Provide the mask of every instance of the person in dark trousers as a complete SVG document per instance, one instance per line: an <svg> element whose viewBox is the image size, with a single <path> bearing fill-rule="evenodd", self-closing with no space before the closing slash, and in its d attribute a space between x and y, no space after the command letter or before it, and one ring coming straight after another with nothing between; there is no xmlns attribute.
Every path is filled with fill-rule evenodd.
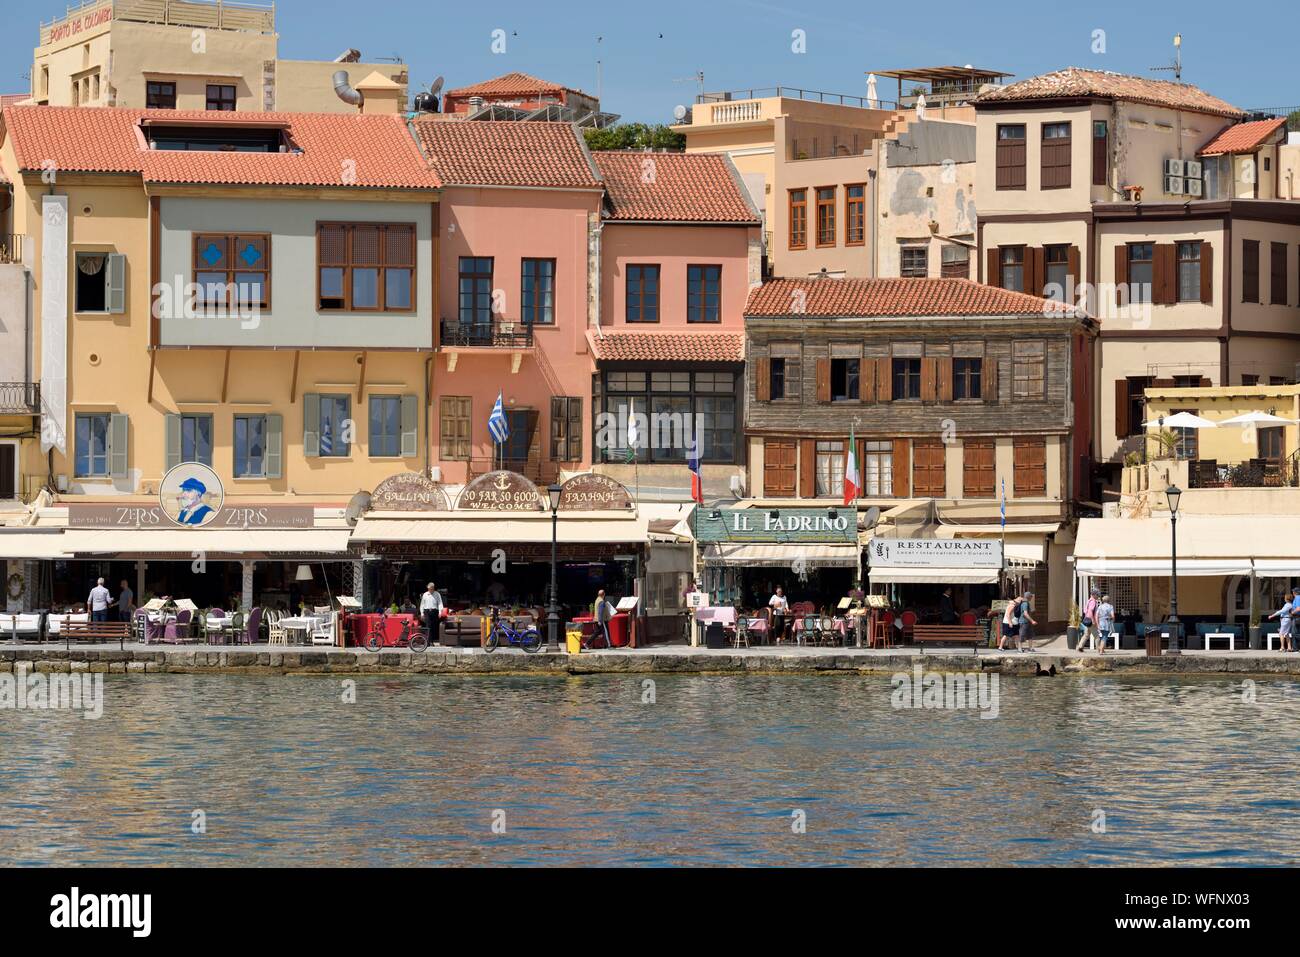
<svg viewBox="0 0 1300 957"><path fill-rule="evenodd" d="M122 580L120 584L120 591L117 599L118 613L118 619L122 622L129 622L131 618L134 596L133 591L130 589L128 581Z"/></svg>
<svg viewBox="0 0 1300 957"><path fill-rule="evenodd" d="M953 625L957 624L959 620L956 612L954 606L951 587L946 587L941 595L940 604L940 620L942 625Z"/></svg>
<svg viewBox="0 0 1300 957"><path fill-rule="evenodd" d="M594 616L602 632L606 649L611 647L609 622L614 616L615 608L606 598L604 589L599 589L594 606Z"/></svg>
<svg viewBox="0 0 1300 957"><path fill-rule="evenodd" d="M91 622L107 622L109 617L109 609L112 602L110 594L105 585L105 581L102 577L97 579L96 586L90 591L87 602Z"/></svg>
<svg viewBox="0 0 1300 957"><path fill-rule="evenodd" d="M1020 652L1032 650L1032 642L1034 635L1034 628L1037 624L1036 620L1032 618L1031 611L1032 601L1035 595L1030 591L1026 591L1018 608L1019 630L1017 645ZM1028 642L1029 648L1024 647Z"/></svg>
<svg viewBox="0 0 1300 957"><path fill-rule="evenodd" d="M440 643L440 618L443 606L443 600L441 594L437 591L433 582L429 582L420 603L420 611L424 621L429 643Z"/></svg>

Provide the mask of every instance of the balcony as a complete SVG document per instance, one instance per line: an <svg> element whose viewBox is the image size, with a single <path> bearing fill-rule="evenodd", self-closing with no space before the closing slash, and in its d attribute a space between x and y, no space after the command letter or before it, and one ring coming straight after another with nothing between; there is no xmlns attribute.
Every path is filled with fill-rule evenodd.
<svg viewBox="0 0 1300 957"><path fill-rule="evenodd" d="M23 262L23 256L24 234L0 233L0 264L19 264Z"/></svg>
<svg viewBox="0 0 1300 957"><path fill-rule="evenodd" d="M440 342L442 347L494 348L512 350L530 349L534 344L532 325L514 321L466 322L442 319Z"/></svg>
<svg viewBox="0 0 1300 957"><path fill-rule="evenodd" d="M1279 488L1300 486L1300 463L1297 459L1297 452L1283 460L1253 459L1232 464L1221 464L1214 460L1199 459L1188 462L1188 483L1190 488Z"/></svg>
<svg viewBox="0 0 1300 957"><path fill-rule="evenodd" d="M8 414L31 415L39 414L40 408L40 395L38 383L21 382L0 382L0 414Z"/></svg>

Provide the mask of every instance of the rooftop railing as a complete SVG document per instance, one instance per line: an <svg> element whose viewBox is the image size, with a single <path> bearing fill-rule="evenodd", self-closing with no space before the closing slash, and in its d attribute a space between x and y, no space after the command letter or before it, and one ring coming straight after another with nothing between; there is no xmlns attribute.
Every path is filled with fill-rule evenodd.
<svg viewBox="0 0 1300 957"><path fill-rule="evenodd" d="M441 346L480 347L513 349L530 348L533 344L533 330L531 325L514 321L495 321L479 322L442 319L441 324Z"/></svg>
<svg viewBox="0 0 1300 957"><path fill-rule="evenodd" d="M871 102L864 96L832 93L780 86L773 87L743 89L697 94L696 103L703 104L730 103L734 101L753 100L772 98L784 98L870 109L897 110L897 104L892 101L879 98Z"/></svg>
<svg viewBox="0 0 1300 957"><path fill-rule="evenodd" d="M198 28L275 33L275 3L232 2L228 0L113 0L110 19ZM40 25L40 45L74 36L85 28L83 19L95 9L104 7L103 0L88 0L78 6L68 6L65 16Z"/></svg>

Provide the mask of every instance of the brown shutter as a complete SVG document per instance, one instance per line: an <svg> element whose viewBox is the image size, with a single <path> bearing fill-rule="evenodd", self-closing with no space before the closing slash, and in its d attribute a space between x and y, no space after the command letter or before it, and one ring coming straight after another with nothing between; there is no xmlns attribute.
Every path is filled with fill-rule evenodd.
<svg viewBox="0 0 1300 957"><path fill-rule="evenodd" d="M1046 491L1046 441L1042 438L1026 438L1013 440L1013 494L1017 497L1023 495L1044 495Z"/></svg>
<svg viewBox="0 0 1300 957"><path fill-rule="evenodd" d="M921 359L921 398L923 403L933 403L937 401L937 377L938 359L929 357Z"/></svg>
<svg viewBox="0 0 1300 957"><path fill-rule="evenodd" d="M1070 288L1069 291L1072 297L1077 297L1077 291L1081 282L1080 267L1080 251L1078 247L1072 245L1068 248L1067 257L1067 271L1068 277L1067 284Z"/></svg>
<svg viewBox="0 0 1300 957"><path fill-rule="evenodd" d="M1212 387L1212 383L1209 377L1202 376L1199 381L1200 388L1207 388Z"/></svg>
<svg viewBox="0 0 1300 957"><path fill-rule="evenodd" d="M1151 384L1151 388L1156 389L1164 389L1176 387L1176 380L1173 378L1155 378Z"/></svg>
<svg viewBox="0 0 1300 957"><path fill-rule="evenodd" d="M1000 287L1000 260L999 247L992 247L987 250L986 257L987 266L985 277L985 284L995 287Z"/></svg>
<svg viewBox="0 0 1300 957"><path fill-rule="evenodd" d="M938 402L944 403L953 401L953 361L950 357L937 360L937 374Z"/></svg>
<svg viewBox="0 0 1300 957"><path fill-rule="evenodd" d="M816 460L816 441L811 439L802 439L800 443L799 484L799 496L805 498L814 498L816 494L815 476Z"/></svg>
<svg viewBox="0 0 1300 957"><path fill-rule="evenodd" d="M1176 275L1176 247L1173 243L1155 244L1153 269L1155 278L1153 296L1153 303L1158 304L1171 305L1177 302Z"/></svg>
<svg viewBox="0 0 1300 957"><path fill-rule="evenodd" d="M794 497L796 484L796 446L793 439L764 439L764 495L772 497Z"/></svg>
<svg viewBox="0 0 1300 957"><path fill-rule="evenodd" d="M982 401L995 404L998 400L998 361L996 357L986 355L981 364L981 379Z"/></svg>
<svg viewBox="0 0 1300 957"><path fill-rule="evenodd" d="M859 363L860 372L859 393L863 404L873 404L877 398L876 376L878 365L876 360L866 358Z"/></svg>
<svg viewBox="0 0 1300 957"><path fill-rule="evenodd" d="M820 403L829 403L831 399L830 376L830 358L816 358L815 363L816 395L816 401Z"/></svg>
<svg viewBox="0 0 1300 957"><path fill-rule="evenodd" d="M1040 246L1026 246L1025 281L1024 290L1034 296L1045 296L1045 248Z"/></svg>
<svg viewBox="0 0 1300 957"><path fill-rule="evenodd" d="M893 441L892 462L892 471L893 493L895 497L906 498L910 497L910 440L904 439L897 439Z"/></svg>
<svg viewBox="0 0 1300 957"><path fill-rule="evenodd" d="M878 402L890 402L892 397L892 358L881 358L876 360L876 394Z"/></svg>
<svg viewBox="0 0 1300 957"><path fill-rule="evenodd" d="M1128 245L1122 244L1115 247L1115 259L1114 282L1117 286L1125 286L1129 283L1128 272Z"/></svg>
<svg viewBox="0 0 1300 957"><path fill-rule="evenodd" d="M756 361L755 367L756 383L756 400L762 402L771 401L771 360L767 358L761 358Z"/></svg>
<svg viewBox="0 0 1300 957"><path fill-rule="evenodd" d="M1214 273L1213 248L1208 242L1202 242L1200 246L1200 280L1201 284L1200 295L1201 302L1207 304L1212 302L1213 279Z"/></svg>
<svg viewBox="0 0 1300 957"><path fill-rule="evenodd" d="M1115 384L1115 435L1121 439L1129 436L1131 430L1130 415L1130 405L1129 384L1126 379L1116 379Z"/></svg>

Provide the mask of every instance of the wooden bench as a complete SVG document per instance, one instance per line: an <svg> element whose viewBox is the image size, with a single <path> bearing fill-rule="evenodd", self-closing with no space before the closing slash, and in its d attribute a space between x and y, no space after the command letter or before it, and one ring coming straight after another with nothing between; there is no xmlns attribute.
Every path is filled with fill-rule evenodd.
<svg viewBox="0 0 1300 957"><path fill-rule="evenodd" d="M125 641L130 635L130 622L91 622L67 622L62 628L65 639L65 646L69 646L72 640L93 642L117 640L123 647Z"/></svg>
<svg viewBox="0 0 1300 957"><path fill-rule="evenodd" d="M912 642L920 647L921 654L925 654L925 647L929 644L947 644L970 645L974 654L978 656L978 647L987 640L985 629L978 625L931 625L915 624L912 630Z"/></svg>

